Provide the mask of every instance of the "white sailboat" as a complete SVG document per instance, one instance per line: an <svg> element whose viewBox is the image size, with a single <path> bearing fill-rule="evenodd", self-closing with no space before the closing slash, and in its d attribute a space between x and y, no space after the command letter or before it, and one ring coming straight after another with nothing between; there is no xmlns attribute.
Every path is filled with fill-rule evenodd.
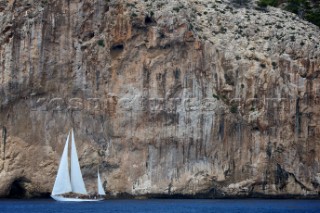
<svg viewBox="0 0 320 213"><path fill-rule="evenodd" d="M68 135L60 163L58 171L52 192L51 197L57 201L99 201L104 199L102 198L97 198L93 199L89 198L81 198L84 197L89 197L85 186L80 168L74 137L73 130L71 132L71 163L70 167L71 173L71 177L69 172L68 153L68 149L70 133ZM99 171L98 169L97 180L98 195L102 196L106 195L102 185L100 177ZM75 194L79 194L80 195L74 198L70 197L65 197L64 195L71 192Z"/></svg>

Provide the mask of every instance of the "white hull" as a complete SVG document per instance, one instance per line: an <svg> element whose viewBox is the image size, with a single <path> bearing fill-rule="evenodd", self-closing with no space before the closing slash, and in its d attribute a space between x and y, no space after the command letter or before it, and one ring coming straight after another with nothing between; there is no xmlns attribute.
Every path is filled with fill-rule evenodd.
<svg viewBox="0 0 320 213"><path fill-rule="evenodd" d="M87 202L102 201L103 199L104 198L90 199L74 198L66 198L62 196L51 195L52 198L57 201L75 202Z"/></svg>

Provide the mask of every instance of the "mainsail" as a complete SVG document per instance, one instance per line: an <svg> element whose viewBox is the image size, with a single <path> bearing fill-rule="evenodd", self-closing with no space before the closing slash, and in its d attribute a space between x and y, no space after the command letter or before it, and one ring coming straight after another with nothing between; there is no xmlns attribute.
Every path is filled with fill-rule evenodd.
<svg viewBox="0 0 320 213"><path fill-rule="evenodd" d="M72 191L72 190L69 173L68 158L68 149L69 139L70 133L69 133L67 138L65 146L63 152L59 167L58 171L54 185L52 192L52 195L55 195L67 193Z"/></svg>
<svg viewBox="0 0 320 213"><path fill-rule="evenodd" d="M102 185L100 177L99 170L98 171L98 175L97 173L98 177L97 179L98 193L100 195L106 195Z"/></svg>
<svg viewBox="0 0 320 213"><path fill-rule="evenodd" d="M79 164L77 152L75 144L74 135L72 129L72 133L71 154L71 178L72 192L82 194L88 194L86 190Z"/></svg>

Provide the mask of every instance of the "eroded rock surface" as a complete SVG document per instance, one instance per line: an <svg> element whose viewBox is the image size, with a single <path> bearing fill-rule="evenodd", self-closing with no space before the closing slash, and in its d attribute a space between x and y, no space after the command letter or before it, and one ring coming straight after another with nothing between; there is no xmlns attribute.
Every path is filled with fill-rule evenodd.
<svg viewBox="0 0 320 213"><path fill-rule="evenodd" d="M98 165L108 195L130 194L140 196L149 194L168 195L190 195L201 194L209 197L220 196L272 196L281 195L318 196L320 180L319 154L320 150L320 98L320 49L319 28L289 13L273 8L258 10L255 6L241 7L229 1L189 0L126 1L116 0L72 0L68 1L46 0L34 0L8 1L0 0L0 164L0 196L9 196L15 193L21 193L25 196L35 196L51 192L60 158L68 130L74 128L82 171L89 191L93 192Z"/></svg>

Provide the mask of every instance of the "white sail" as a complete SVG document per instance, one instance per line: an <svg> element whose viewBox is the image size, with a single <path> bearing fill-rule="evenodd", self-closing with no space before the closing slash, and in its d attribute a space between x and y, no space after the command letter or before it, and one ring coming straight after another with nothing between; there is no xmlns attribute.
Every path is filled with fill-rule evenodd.
<svg viewBox="0 0 320 213"><path fill-rule="evenodd" d="M98 171L98 175L96 176L98 176L97 180L98 192L99 195L106 195L102 185L100 177L99 170Z"/></svg>
<svg viewBox="0 0 320 213"><path fill-rule="evenodd" d="M61 159L58 171L54 185L52 192L52 195L58 195L73 191L71 186L69 173L68 160L68 150L69 138L70 134L69 132L66 142Z"/></svg>
<svg viewBox="0 0 320 213"><path fill-rule="evenodd" d="M72 129L71 139L72 137L71 150L71 178L72 192L82 194L88 194L86 190L85 186L81 172L80 167L78 160L77 150L76 149L73 131Z"/></svg>

